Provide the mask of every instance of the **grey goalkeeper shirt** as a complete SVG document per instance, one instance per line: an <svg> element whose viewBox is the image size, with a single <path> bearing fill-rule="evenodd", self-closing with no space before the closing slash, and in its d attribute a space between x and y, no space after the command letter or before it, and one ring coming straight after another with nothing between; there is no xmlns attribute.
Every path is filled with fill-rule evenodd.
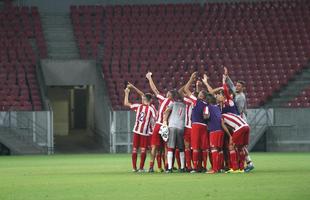
<svg viewBox="0 0 310 200"><path fill-rule="evenodd" d="M176 128L183 129L185 125L185 114L186 108L184 103L180 102L174 102L167 107L172 110L168 121L168 127L172 127Z"/></svg>
<svg viewBox="0 0 310 200"><path fill-rule="evenodd" d="M245 94L243 92L239 93L236 93L236 89L235 86L232 81L228 76L227 79L227 83L235 95L234 101L235 101L237 108L240 114L245 114L246 116L247 112L247 107Z"/></svg>

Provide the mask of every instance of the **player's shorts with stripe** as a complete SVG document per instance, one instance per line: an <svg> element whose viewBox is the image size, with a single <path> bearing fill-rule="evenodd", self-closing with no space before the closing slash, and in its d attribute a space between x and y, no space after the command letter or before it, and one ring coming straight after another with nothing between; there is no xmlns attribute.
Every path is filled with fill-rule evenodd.
<svg viewBox="0 0 310 200"><path fill-rule="evenodd" d="M148 143L149 139L150 136L141 135L136 133L134 133L133 138L133 148L146 148L148 147Z"/></svg>
<svg viewBox="0 0 310 200"><path fill-rule="evenodd" d="M235 131L232 136L233 142L237 145L248 145L249 143L250 127L246 125L247 126L244 126Z"/></svg>
<svg viewBox="0 0 310 200"><path fill-rule="evenodd" d="M181 129L173 127L169 127L169 133L168 137L167 146L169 148L175 148L177 147L180 151L184 150L184 138L183 133L184 135L184 129Z"/></svg>
<svg viewBox="0 0 310 200"><path fill-rule="evenodd" d="M159 132L161 125L157 123L156 123L151 136L151 145L153 145L163 147L164 142L159 133Z"/></svg>
<svg viewBox="0 0 310 200"><path fill-rule="evenodd" d="M192 124L191 137L191 145L192 149L196 149L198 150L200 149L205 150L209 148L209 138L207 130L207 126L205 126L201 124Z"/></svg>
<svg viewBox="0 0 310 200"><path fill-rule="evenodd" d="M218 131L211 132L209 133L210 145L211 149L213 147L218 148L222 148L224 143L224 132L222 130L218 130Z"/></svg>
<svg viewBox="0 0 310 200"><path fill-rule="evenodd" d="M184 140L189 143L191 142L191 132L192 128L185 127L184 132Z"/></svg>

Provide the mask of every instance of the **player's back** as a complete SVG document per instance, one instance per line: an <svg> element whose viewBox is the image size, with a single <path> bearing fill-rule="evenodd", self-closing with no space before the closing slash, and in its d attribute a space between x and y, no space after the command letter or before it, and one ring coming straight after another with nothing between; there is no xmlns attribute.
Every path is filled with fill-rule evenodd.
<svg viewBox="0 0 310 200"><path fill-rule="evenodd" d="M200 99L198 99L195 105L192 110L192 123L195 123L206 124L206 120L205 120L203 115L204 111L205 107L206 109L207 103Z"/></svg>
<svg viewBox="0 0 310 200"><path fill-rule="evenodd" d="M173 102L169 107L173 110L172 111L169 118L169 127L173 127L181 129L183 129L185 125L185 115L186 107L184 103L180 102Z"/></svg>
<svg viewBox="0 0 310 200"><path fill-rule="evenodd" d="M152 106L141 104L134 104L132 107L132 109L136 111L136 118L133 132L143 135L148 135L151 127L152 118L155 118L156 114L154 109Z"/></svg>
<svg viewBox="0 0 310 200"><path fill-rule="evenodd" d="M208 111L210 115L209 119L208 120L208 128L210 132L214 131L221 130L221 124L222 116L220 107L218 105L214 105L210 104L212 105L208 105Z"/></svg>
<svg viewBox="0 0 310 200"><path fill-rule="evenodd" d="M226 114L222 114L222 117L225 123L226 124L236 130L237 129L238 129L244 126L248 126L248 125L245 120L244 120L238 115L231 113L224 113Z"/></svg>

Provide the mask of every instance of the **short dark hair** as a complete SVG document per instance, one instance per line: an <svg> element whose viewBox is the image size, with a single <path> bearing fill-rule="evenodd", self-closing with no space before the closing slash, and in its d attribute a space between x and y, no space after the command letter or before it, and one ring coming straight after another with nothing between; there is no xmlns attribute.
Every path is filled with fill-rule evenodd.
<svg viewBox="0 0 310 200"><path fill-rule="evenodd" d="M245 81L239 80L236 82L239 83L244 87L245 85Z"/></svg>
<svg viewBox="0 0 310 200"><path fill-rule="evenodd" d="M206 97L207 98L207 102L210 104L214 104L212 105L216 104L216 98L212 95L208 93Z"/></svg>
<svg viewBox="0 0 310 200"><path fill-rule="evenodd" d="M153 96L151 93L145 93L144 97L145 97L148 102L150 102L152 100Z"/></svg>
<svg viewBox="0 0 310 200"><path fill-rule="evenodd" d="M195 97L197 97L199 92L195 91L192 93Z"/></svg>
<svg viewBox="0 0 310 200"><path fill-rule="evenodd" d="M204 95L205 99L209 93L207 91L203 90L199 91L203 93L202 94Z"/></svg>
<svg viewBox="0 0 310 200"><path fill-rule="evenodd" d="M179 93L175 90L169 90L169 91L171 94L173 99L177 98L178 94Z"/></svg>

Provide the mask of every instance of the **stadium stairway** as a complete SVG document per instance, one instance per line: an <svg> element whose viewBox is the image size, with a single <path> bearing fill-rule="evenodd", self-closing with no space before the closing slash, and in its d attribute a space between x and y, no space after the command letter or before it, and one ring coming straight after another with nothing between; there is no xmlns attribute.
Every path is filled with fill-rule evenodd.
<svg viewBox="0 0 310 200"><path fill-rule="evenodd" d="M301 93L301 91L310 85L310 63L308 63L306 67L299 73L295 75L295 76L292 80L288 82L289 83L278 92L273 95L271 100L270 101L266 103L264 107L270 108L275 107L285 107L288 102L292 100Z"/></svg>
<svg viewBox="0 0 310 200"><path fill-rule="evenodd" d="M65 13L42 13L41 17L44 33L46 40L48 52L48 57L54 59L75 59L79 58L78 50L76 44L73 32L71 21L69 14Z"/></svg>

